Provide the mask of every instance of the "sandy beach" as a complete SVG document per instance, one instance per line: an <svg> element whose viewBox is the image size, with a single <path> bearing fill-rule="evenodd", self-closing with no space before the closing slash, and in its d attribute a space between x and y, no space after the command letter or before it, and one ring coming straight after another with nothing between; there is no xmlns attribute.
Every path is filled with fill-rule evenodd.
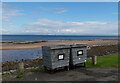
<svg viewBox="0 0 120 83"><path fill-rule="evenodd" d="M42 46L51 45L56 45L65 44L63 45L70 44L81 44L96 45L105 45L112 44L110 45L115 44L119 43L118 42L118 39L104 39L102 40L70 40L56 41L51 41L41 42L26 44L0 44L0 50L7 50L22 49L32 49L41 48Z"/></svg>

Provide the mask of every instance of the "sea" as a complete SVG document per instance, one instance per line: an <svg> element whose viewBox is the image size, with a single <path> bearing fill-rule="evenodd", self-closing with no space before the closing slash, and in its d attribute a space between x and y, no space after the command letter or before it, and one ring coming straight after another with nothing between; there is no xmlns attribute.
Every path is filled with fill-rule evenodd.
<svg viewBox="0 0 120 83"><path fill-rule="evenodd" d="M118 39L118 36L87 36L71 35L2 35L2 40L0 40L5 42L12 41L41 41L43 40L48 41L52 41L67 40L91 40L106 39ZM38 49L22 49L16 50L18 49L14 50L0 50L0 51L2 55L2 62L13 61L20 61L22 58L23 60L30 59L35 59L39 57L42 58L42 49L40 48Z"/></svg>
<svg viewBox="0 0 120 83"><path fill-rule="evenodd" d="M89 40L104 39L116 39L119 37L117 36L92 36L84 35L86 36L81 35L83 36L77 35L2 35L2 41L42 41L40 40L50 41L65 40Z"/></svg>

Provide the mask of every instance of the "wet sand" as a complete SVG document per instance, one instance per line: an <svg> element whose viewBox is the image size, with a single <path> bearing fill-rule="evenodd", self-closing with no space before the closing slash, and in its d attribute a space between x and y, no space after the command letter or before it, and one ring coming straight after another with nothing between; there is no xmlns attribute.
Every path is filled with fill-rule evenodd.
<svg viewBox="0 0 120 83"><path fill-rule="evenodd" d="M118 44L118 39L105 39L101 40L69 40L57 41L53 41L41 42L37 43L23 44L9 44L5 43L7 44L3 44L1 45L0 43L0 50L8 50L23 49L32 49L41 48L42 46L51 45L56 45L65 44L63 45L70 44L81 44L96 45L105 45L112 44L110 45L114 44Z"/></svg>

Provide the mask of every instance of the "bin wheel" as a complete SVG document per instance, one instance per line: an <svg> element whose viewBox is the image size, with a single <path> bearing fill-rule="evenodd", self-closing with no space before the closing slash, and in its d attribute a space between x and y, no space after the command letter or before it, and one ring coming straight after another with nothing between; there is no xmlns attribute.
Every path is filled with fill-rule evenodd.
<svg viewBox="0 0 120 83"><path fill-rule="evenodd" d="M86 67L86 62L84 62L84 67Z"/></svg>

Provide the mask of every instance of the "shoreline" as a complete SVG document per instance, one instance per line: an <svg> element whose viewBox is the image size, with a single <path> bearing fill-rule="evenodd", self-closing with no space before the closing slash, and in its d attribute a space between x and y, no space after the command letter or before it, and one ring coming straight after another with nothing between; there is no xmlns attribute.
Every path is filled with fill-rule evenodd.
<svg viewBox="0 0 120 83"><path fill-rule="evenodd" d="M118 54L119 53L118 50L118 45L111 45L109 46L99 46L93 47L89 50L87 52L87 56L88 60L91 56L95 55L99 57L113 54ZM27 59L22 61L25 63L25 67L36 67L40 66L41 63L42 65L42 58L38 57L40 58L32 59ZM18 61L12 61L2 62L2 65L3 71L9 70L13 70L17 68L18 67L18 63L22 60ZM13 66L14 64L14 68Z"/></svg>
<svg viewBox="0 0 120 83"><path fill-rule="evenodd" d="M72 41L72 40L35 40L35 41L0 41L0 43L14 43L14 42L18 42L19 43L19 42L28 42L29 44L30 42L35 43L35 42L39 42L40 43L40 42L45 42L45 41L48 42L48 41ZM83 40L88 40L91 41L91 40L120 40L118 38L114 38L114 39L82 39L81 41L83 41ZM79 41L79 40L76 40L76 41ZM74 41L74 40L73 40Z"/></svg>
<svg viewBox="0 0 120 83"><path fill-rule="evenodd" d="M120 45L101 45L97 46L89 46L92 48L86 52L88 52L88 57L93 56L91 55L95 55L102 56L107 54L108 55L112 53L112 54L117 53L118 53L118 46ZM30 60L28 59L33 60L38 58L42 59L42 55L41 53L39 57L37 56L38 57L24 59L24 58L19 59L15 60L17 59L12 60L14 59L10 60L2 61L4 63L5 62L9 62L14 61L12 62L16 61L15 62L17 61L18 62L22 60L22 59L26 60ZM23 50L25 50L24 48ZM7 51L6 49L5 51ZM25 55L26 55L26 54L25 53Z"/></svg>
<svg viewBox="0 0 120 83"><path fill-rule="evenodd" d="M42 46L49 45L57 45L64 44L62 45L73 44L81 44L96 45L106 45L110 44L110 45L114 44L118 44L119 39L100 39L96 40L67 40L53 41L40 41L32 42L24 43L23 40L21 44L18 40L18 43L13 43L9 44L11 43L6 43L6 45L2 43L0 43L1 45L0 46L0 50L11 50L26 49L38 49L42 47Z"/></svg>

